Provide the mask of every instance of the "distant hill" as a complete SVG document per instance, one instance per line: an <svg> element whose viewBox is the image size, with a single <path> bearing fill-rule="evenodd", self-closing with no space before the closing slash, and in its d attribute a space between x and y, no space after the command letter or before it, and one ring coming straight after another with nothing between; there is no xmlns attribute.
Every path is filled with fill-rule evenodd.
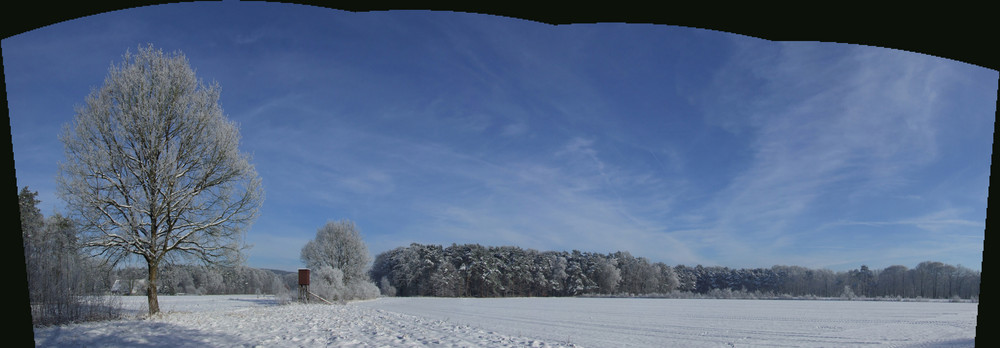
<svg viewBox="0 0 1000 348"><path fill-rule="evenodd" d="M284 275L296 273L297 272L288 271L273 269L261 269L263 270L272 272L278 275L279 276L284 276Z"/></svg>

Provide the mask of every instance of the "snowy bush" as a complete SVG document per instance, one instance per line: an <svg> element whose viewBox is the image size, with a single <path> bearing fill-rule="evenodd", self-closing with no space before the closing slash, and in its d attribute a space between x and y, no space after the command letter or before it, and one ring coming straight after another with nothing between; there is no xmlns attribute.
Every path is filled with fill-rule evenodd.
<svg viewBox="0 0 1000 348"><path fill-rule="evenodd" d="M391 297L396 295L396 288L392 286L389 281L387 276L383 276L380 281L379 285L380 289L382 295Z"/></svg>
<svg viewBox="0 0 1000 348"><path fill-rule="evenodd" d="M346 291L343 281L343 272L339 269L331 267L327 265L313 272L311 279L310 291L324 299L331 301L337 301L342 299Z"/></svg>
<svg viewBox="0 0 1000 348"><path fill-rule="evenodd" d="M370 299L378 297L380 292L379 288L375 284L370 282L361 281L352 283L346 285L346 289L345 300L355 300Z"/></svg>
<svg viewBox="0 0 1000 348"><path fill-rule="evenodd" d="M857 297L849 285L845 285L840 297L846 299L852 300L856 298Z"/></svg>
<svg viewBox="0 0 1000 348"><path fill-rule="evenodd" d="M310 291L316 295L328 301L344 301L366 299L378 297L379 293L379 289L371 282L357 281L346 284L344 282L344 273L339 269L328 266L324 266L314 272L311 279Z"/></svg>

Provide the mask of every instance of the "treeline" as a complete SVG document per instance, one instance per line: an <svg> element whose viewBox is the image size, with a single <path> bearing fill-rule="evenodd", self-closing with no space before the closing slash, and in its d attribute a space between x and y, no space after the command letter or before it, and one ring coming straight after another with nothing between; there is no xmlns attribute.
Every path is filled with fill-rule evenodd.
<svg viewBox="0 0 1000 348"><path fill-rule="evenodd" d="M28 286L29 300L33 325L50 325L89 320L113 319L119 317L118 305L113 298L90 296L104 294L107 276L111 268L80 253L75 221L58 214L45 217L37 206L40 202L37 198L38 193L31 191L25 187L20 190L18 194L23 245Z"/></svg>
<svg viewBox="0 0 1000 348"><path fill-rule="evenodd" d="M646 258L634 257L627 252L619 252L608 255L576 251L570 252L539 251L514 247L484 247L480 245L453 245L447 248L437 245L412 244L381 253L376 256L370 275L384 294L404 296L486 297L525 296L571 296L598 293L624 293L637 294L670 292L678 286L678 278L671 267L662 263L651 263Z"/></svg>
<svg viewBox="0 0 1000 348"><path fill-rule="evenodd" d="M624 252L606 253L539 251L510 246L486 247L479 245L423 245L414 243L407 247L400 247L377 255L369 275L384 295L409 296L474 297L613 295L638 296L676 292L703 294L725 290L744 293L799 296L840 297L963 298L978 298L981 273L967 268L928 261L912 269L898 265L875 271L864 265L855 270L836 272L826 269L815 270L797 266L774 266L770 268L740 269L680 265L673 267Z"/></svg>
<svg viewBox="0 0 1000 348"><path fill-rule="evenodd" d="M948 298L958 298L965 299L978 298L981 273L961 266L952 266L940 262L924 261L912 269L897 264L880 270L863 265L858 269L836 272L826 269L813 269L797 266L774 266L770 268L734 269L723 267L704 267L700 265L693 267L679 265L674 268L681 283L677 290L704 294L714 289L803 296L834 297L855 297Z"/></svg>
<svg viewBox="0 0 1000 348"><path fill-rule="evenodd" d="M20 219L31 312L33 325L40 326L77 322L120 318L123 314L120 298L108 294L145 294L147 273L145 268L134 267L114 268L110 265L83 253L78 236L78 224L73 220L58 213L45 217L39 208L38 193L23 187L18 194ZM280 275L271 271L240 266L232 267L217 267L182 265L164 265L158 281L158 294L284 294L297 285L297 274L291 273Z"/></svg>
<svg viewBox="0 0 1000 348"><path fill-rule="evenodd" d="M297 285L297 274L291 272L280 275L272 271L242 266L229 267L179 264L162 266L157 289L159 294L177 295L266 294L276 295L282 294ZM128 295L145 295L147 271L140 266L115 269L108 278L106 289L112 293Z"/></svg>

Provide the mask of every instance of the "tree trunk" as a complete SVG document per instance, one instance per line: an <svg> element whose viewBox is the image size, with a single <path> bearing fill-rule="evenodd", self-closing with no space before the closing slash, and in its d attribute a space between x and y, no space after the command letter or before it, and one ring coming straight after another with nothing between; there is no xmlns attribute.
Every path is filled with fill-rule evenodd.
<svg viewBox="0 0 1000 348"><path fill-rule="evenodd" d="M158 266L158 262L149 260L147 260L148 269L147 288L147 297L149 313L150 316L159 313L159 308L158 304L157 291Z"/></svg>

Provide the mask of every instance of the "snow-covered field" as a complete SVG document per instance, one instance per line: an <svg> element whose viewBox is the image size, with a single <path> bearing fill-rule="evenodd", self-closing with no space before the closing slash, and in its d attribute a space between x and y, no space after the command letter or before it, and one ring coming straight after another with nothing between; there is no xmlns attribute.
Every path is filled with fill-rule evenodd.
<svg viewBox="0 0 1000 348"><path fill-rule="evenodd" d="M495 331L538 338L544 341L568 342L589 347L657 347L670 346L687 347L752 346L841 347L887 345L892 346L955 347L972 347L974 343L977 308L975 303L768 300L578 298L447 299L435 298L386 298L355 305L443 320L448 322L488 327Z"/></svg>
<svg viewBox="0 0 1000 348"><path fill-rule="evenodd" d="M36 344L40 347L187 347L222 346L226 347L419 346L503 347L514 346L651 347L676 346L680 347L779 346L812 347L890 346L895 347L973 347L977 309L976 303L753 300L578 298L445 299L441 298L385 298L342 305L309 304L279 305L271 298L228 296L160 296L161 308L166 314L157 318L81 324L35 329ZM143 309L145 297L126 297L127 304L137 313Z"/></svg>

